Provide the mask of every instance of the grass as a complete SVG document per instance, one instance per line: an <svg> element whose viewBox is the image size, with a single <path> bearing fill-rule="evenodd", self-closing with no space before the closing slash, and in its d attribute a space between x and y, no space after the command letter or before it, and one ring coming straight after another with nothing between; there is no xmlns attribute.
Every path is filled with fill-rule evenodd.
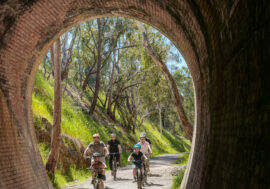
<svg viewBox="0 0 270 189"><path fill-rule="evenodd" d="M183 177L184 177L185 169L181 169L178 173L178 174L175 179L174 178L173 184L171 189L180 189L180 187Z"/></svg>
<svg viewBox="0 0 270 189"><path fill-rule="evenodd" d="M185 170L185 168L181 168L183 169L180 169L177 175L174 179L173 184L171 189L179 189L184 176ZM179 157L175 163L180 166L183 166L187 164L189 157L189 153L185 153L184 155Z"/></svg>
<svg viewBox="0 0 270 189"><path fill-rule="evenodd" d="M181 156L177 159L175 163L176 163L176 164L181 166L182 165L186 165L188 161L189 157L189 153L185 153L185 154Z"/></svg>
<svg viewBox="0 0 270 189"><path fill-rule="evenodd" d="M62 133L68 134L70 136L79 139L85 146L92 142L92 135L95 133L99 133L102 139L106 144L109 139L111 131L108 126L98 124L88 115L75 105L72 99L68 96L64 94L62 101L62 120L61 125ZM153 152L155 156L167 153L184 152L188 152L191 144L187 141L164 130L162 137L159 132L158 127L149 122L145 122L142 128L136 128L136 134L130 134L135 142L139 137L140 132L145 131L153 144ZM53 120L53 81L44 79L41 69L37 73L34 85L34 91L32 95L32 106L34 117L34 121L35 127L44 127L41 123L39 118L42 117L46 118L51 124ZM65 185L69 182L86 178L91 174L84 169L77 168L74 164L69 170L68 174L62 174L60 170L57 170L54 178L50 177L55 188L58 188ZM122 155L122 165L124 166L128 164L127 159L134 144L126 134L118 135L118 138L123 145L124 143L126 147ZM48 156L50 146L43 143L39 143L39 147L44 164L45 164ZM120 125L114 125L116 130L122 133L126 132ZM117 113L117 118L120 118Z"/></svg>

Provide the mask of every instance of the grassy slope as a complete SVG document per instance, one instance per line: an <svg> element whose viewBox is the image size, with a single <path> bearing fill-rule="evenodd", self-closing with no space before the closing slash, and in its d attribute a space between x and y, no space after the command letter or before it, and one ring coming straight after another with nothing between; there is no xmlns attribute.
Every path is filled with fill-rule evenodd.
<svg viewBox="0 0 270 189"><path fill-rule="evenodd" d="M64 95L62 103L62 132L80 140L86 145L91 142L93 133L99 133L103 141L106 142L110 139L110 135L111 131L108 126L100 125L94 121L91 117L84 113L79 107L75 105L72 99L68 96ZM43 117L47 119L52 123L53 97L53 80L48 81L44 79L40 70L39 70L37 74L34 86L34 91L32 97L32 104L34 117L35 127L42 127L38 121L38 117ZM188 151L190 144L187 140L183 140L165 131L161 138L157 127L149 122L145 122L144 127L136 130L136 134L132 134L133 141L136 141L139 135L140 131L146 131L149 137L153 142L153 149L154 155L159 155L164 153L168 153ZM55 182L58 185L63 185L67 182L84 178L90 175L86 171L74 168L71 168L69 175L63 175L57 170ZM39 143L41 154L45 164L49 150L49 146ZM118 136L119 141L131 147L134 145L125 134ZM126 160L130 150L125 150L123 153L123 165L127 164ZM114 125L116 130L124 132L121 126Z"/></svg>

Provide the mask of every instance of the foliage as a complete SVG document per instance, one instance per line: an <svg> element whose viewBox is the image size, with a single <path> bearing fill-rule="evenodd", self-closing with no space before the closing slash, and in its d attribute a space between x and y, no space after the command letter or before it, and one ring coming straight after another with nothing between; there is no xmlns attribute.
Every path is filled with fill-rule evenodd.
<svg viewBox="0 0 270 189"><path fill-rule="evenodd" d="M183 165L187 164L189 157L189 153L185 153L185 154L179 157L175 163L178 165Z"/></svg>
<svg viewBox="0 0 270 189"><path fill-rule="evenodd" d="M176 177L173 182L172 188L170 189L179 189L184 176L185 170L186 169L181 169L178 173Z"/></svg>
<svg viewBox="0 0 270 189"><path fill-rule="evenodd" d="M170 189L179 189L183 178L184 176L185 170L185 165L187 164L189 157L189 153L185 153L185 154L179 157L175 163L180 166L184 166L184 167L181 168L178 173L176 177L174 178L172 188Z"/></svg>

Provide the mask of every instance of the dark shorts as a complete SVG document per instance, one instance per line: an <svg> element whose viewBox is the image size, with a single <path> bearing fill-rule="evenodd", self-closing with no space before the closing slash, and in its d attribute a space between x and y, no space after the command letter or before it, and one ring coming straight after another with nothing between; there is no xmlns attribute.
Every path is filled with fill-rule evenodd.
<svg viewBox="0 0 270 189"><path fill-rule="evenodd" d="M106 179L105 175L104 175L100 173L99 172L98 177L99 179L106 180Z"/></svg>
<svg viewBox="0 0 270 189"><path fill-rule="evenodd" d="M132 168L144 168L144 167L143 163L138 163L140 164L136 163L137 164L133 163L132 164Z"/></svg>

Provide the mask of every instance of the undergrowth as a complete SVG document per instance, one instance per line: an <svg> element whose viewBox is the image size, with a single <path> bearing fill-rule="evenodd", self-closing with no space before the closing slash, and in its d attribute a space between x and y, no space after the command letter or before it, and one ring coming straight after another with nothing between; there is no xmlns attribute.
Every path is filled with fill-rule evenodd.
<svg viewBox="0 0 270 189"><path fill-rule="evenodd" d="M183 166L184 167L180 169L176 177L174 178L172 188L170 189L179 189L184 176L185 170L185 165L187 164L189 157L189 153L185 153L185 154L179 157L175 163L179 166Z"/></svg>

